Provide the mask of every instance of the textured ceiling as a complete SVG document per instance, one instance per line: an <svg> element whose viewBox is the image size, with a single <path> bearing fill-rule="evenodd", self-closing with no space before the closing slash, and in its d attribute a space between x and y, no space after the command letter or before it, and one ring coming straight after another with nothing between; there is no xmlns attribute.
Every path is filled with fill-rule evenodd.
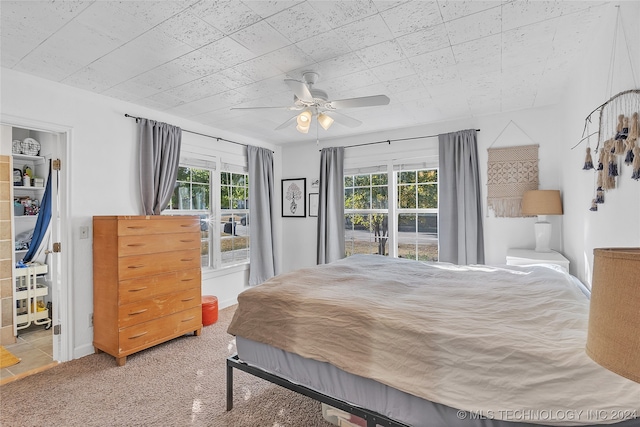
<svg viewBox="0 0 640 427"><path fill-rule="evenodd" d="M1 66L127 101L276 144L316 139L316 126L305 136L292 125L281 130L273 130L297 113L285 109L231 110L231 107L292 106L293 94L283 79L301 79L303 71L312 70L321 75L315 87L327 92L331 100L382 94L389 96L390 105L339 110L364 123L354 129L337 123L328 130L318 129L320 139L417 125L546 105L558 102L576 59L587 51L602 18L608 16L613 3L577 1L209 1L4 1L0 2L1 30Z"/></svg>

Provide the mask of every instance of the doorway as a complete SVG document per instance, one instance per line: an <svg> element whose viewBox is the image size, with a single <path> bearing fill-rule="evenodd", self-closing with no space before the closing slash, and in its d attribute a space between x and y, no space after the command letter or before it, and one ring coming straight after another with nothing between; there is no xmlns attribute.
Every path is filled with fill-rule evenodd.
<svg viewBox="0 0 640 427"><path fill-rule="evenodd" d="M67 247L66 228L67 153L70 131L66 129L51 125L43 126L33 121L11 120L9 125L3 116L2 135L2 152L10 156L12 172L17 176L21 172L22 185L18 185L15 176L9 197L13 208L11 222L13 275L12 280L13 295L12 308L13 343L7 341L6 318L6 304L3 305L3 346L21 360L17 364L0 370L0 383L9 382L54 366L59 362L70 360L70 339L60 326L66 322L68 303L68 290L64 284L69 283L67 255L59 249ZM49 201L50 219L45 228L40 213L45 199ZM10 147L9 153L5 152L6 147Z"/></svg>

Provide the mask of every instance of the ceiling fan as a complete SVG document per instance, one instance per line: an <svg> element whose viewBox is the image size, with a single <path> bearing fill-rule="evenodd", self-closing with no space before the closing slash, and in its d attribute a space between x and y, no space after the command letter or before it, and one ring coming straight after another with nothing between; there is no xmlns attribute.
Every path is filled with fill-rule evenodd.
<svg viewBox="0 0 640 427"><path fill-rule="evenodd" d="M288 79L284 80L294 94L292 106L267 107L235 107L230 109L283 109L291 111L303 111L297 115L292 117L275 129L282 129L295 122L297 123L296 129L302 133L308 133L312 119L316 117L318 123L327 131L334 121L349 127L358 127L363 122L338 112L336 110L361 107L377 106L389 104L390 100L386 95L378 95L336 100L330 100L326 92L313 87L319 77L318 73L309 71L303 73L303 81Z"/></svg>

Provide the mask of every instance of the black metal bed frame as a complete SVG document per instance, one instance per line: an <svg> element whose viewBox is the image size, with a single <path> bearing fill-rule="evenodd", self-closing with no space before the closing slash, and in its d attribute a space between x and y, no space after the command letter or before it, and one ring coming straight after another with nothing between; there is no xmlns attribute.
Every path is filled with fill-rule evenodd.
<svg viewBox="0 0 640 427"><path fill-rule="evenodd" d="M374 427L378 426L387 427L411 427L406 424L400 422L389 418L376 412L360 407L354 406L344 401L324 394L299 384L296 384L279 376L248 364L240 360L237 354L227 358L226 367L226 388L227 404L226 408L229 412L233 407L233 368L238 369L313 399L357 416L363 419L367 422L367 427Z"/></svg>

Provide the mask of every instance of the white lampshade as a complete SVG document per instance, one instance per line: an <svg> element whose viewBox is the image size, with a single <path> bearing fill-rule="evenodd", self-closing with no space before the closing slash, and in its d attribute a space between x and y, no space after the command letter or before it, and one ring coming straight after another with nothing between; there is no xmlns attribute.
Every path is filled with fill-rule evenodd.
<svg viewBox="0 0 640 427"><path fill-rule="evenodd" d="M640 248L594 248L594 263L586 351L588 356L603 367L633 381L640 383L640 283L639 279L640 265Z"/></svg>
<svg viewBox="0 0 640 427"><path fill-rule="evenodd" d="M296 127L296 129L300 132L305 134L308 133L310 127L308 123L306 126L301 126L299 123Z"/></svg>
<svg viewBox="0 0 640 427"><path fill-rule="evenodd" d="M326 130L328 130L333 123L334 119L327 115L323 113L320 113L317 118L320 125Z"/></svg>

